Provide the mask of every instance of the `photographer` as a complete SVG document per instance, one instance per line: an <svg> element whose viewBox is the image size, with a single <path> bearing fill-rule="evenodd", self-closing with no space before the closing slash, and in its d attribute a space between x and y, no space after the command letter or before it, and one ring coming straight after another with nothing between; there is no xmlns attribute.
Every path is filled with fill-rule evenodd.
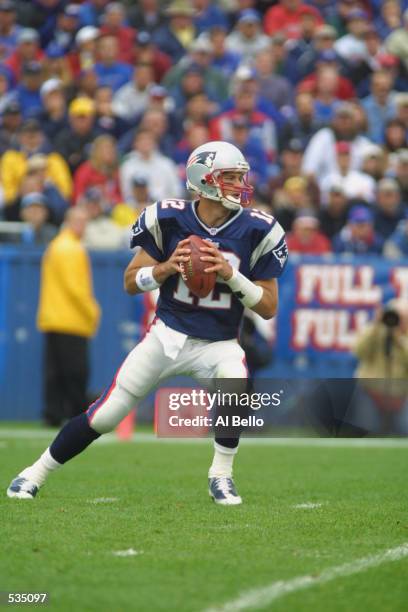
<svg viewBox="0 0 408 612"><path fill-rule="evenodd" d="M394 299L387 303L383 308L378 311L374 320L357 338L354 348L354 352L359 360L356 377L361 380L355 397L353 423L373 433L387 433L408 434L408 405L407 401L408 377L408 302L400 299Z"/></svg>

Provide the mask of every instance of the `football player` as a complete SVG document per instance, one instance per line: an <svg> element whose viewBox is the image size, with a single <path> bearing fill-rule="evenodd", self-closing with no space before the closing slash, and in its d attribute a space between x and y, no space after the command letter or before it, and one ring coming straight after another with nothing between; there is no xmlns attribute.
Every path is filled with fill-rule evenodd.
<svg viewBox="0 0 408 612"><path fill-rule="evenodd" d="M22 471L12 482L7 491L8 497L33 498L50 473L81 452L100 435L113 430L132 408L162 380L170 376L187 375L203 379L246 379L247 372L244 353L237 340L240 322L245 308L249 308L267 320L274 316L278 305L277 277L282 273L287 259L287 250L283 229L271 215L248 207L253 189L247 179L249 165L240 151L233 145L226 142L209 142L193 150L187 162L187 188L198 197L194 200L168 199L154 203L144 210L133 228L131 247L140 247L124 273L125 290L131 295L160 288L155 321L142 341L131 351L102 395L82 414L69 421L37 461ZM242 503L233 480L233 461L238 448L239 436L225 436L215 433L214 456L208 473L209 493L217 504L234 505ZM205 298L198 298L190 293L181 276L183 263L188 261L190 252L188 236L195 234L207 240L202 250L202 260L208 263L207 272L217 272L217 281L212 293Z"/></svg>

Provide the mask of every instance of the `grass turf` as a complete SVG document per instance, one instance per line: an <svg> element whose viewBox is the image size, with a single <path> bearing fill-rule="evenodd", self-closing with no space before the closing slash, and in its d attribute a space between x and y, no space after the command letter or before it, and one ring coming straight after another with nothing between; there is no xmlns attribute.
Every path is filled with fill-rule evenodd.
<svg viewBox="0 0 408 612"><path fill-rule="evenodd" d="M46 609L61 611L197 611L235 599L241 591L306 574L317 574L328 567L344 563L408 542L408 511L406 496L406 448L379 449L249 446L242 447L235 469L236 480L245 504L239 507L217 507L208 499L205 477L211 457L211 444L143 442L136 444L96 444L52 477L34 501L12 500L0 495L0 591L50 592L50 604ZM370 610L374 612L406 610L408 559L404 559L282 597L267 608L281 612ZM33 461L45 446L43 439L5 439L0 445L2 490L22 467ZM135 557L115 557L112 552L132 548L140 553ZM321 508L297 509L293 506L307 502L322 503ZM118 498L110 503L92 503L96 498Z"/></svg>

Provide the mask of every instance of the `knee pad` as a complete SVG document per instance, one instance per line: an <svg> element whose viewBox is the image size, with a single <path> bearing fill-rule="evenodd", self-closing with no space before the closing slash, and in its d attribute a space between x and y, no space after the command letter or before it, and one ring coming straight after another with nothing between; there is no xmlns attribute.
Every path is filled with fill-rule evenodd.
<svg viewBox="0 0 408 612"><path fill-rule="evenodd" d="M136 405L139 399L116 383L115 386L106 392L95 402L90 407L87 412L89 424L95 431L101 434L111 432Z"/></svg>

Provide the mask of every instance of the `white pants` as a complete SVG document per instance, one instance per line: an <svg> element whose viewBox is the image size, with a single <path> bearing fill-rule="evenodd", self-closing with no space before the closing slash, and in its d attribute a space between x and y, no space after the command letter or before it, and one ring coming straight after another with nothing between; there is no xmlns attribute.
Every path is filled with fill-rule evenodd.
<svg viewBox="0 0 408 612"><path fill-rule="evenodd" d="M236 340L212 341L193 338L170 329L161 320L156 320L145 337L129 354L119 369L110 387L106 389L99 399L90 406L87 412L89 423L98 433L105 433L115 428L119 423L135 406L143 398L163 380L172 376L185 375L198 379L231 378L247 379L247 370L244 352Z"/></svg>

